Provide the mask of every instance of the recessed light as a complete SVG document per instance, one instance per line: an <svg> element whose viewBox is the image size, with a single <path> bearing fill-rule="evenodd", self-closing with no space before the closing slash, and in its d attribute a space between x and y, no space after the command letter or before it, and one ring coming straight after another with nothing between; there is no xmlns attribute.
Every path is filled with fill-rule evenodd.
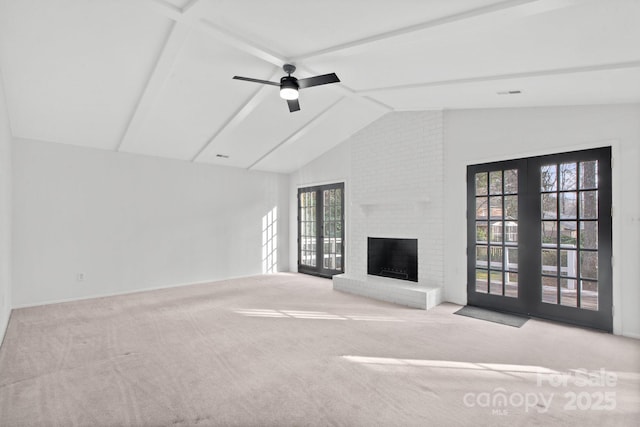
<svg viewBox="0 0 640 427"><path fill-rule="evenodd" d="M519 94L523 93L519 90L510 90L506 91L500 91L496 93L499 95L512 95Z"/></svg>
<svg viewBox="0 0 640 427"><path fill-rule="evenodd" d="M229 155L221 154L216 154L216 157L219 158L228 159L229 157Z"/></svg>

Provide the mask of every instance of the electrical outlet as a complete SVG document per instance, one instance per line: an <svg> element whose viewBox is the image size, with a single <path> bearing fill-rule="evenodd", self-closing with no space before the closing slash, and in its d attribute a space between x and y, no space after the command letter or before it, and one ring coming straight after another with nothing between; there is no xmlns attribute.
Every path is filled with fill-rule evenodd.
<svg viewBox="0 0 640 427"><path fill-rule="evenodd" d="M83 273L77 273L76 277L77 281L84 281L85 279L85 274Z"/></svg>

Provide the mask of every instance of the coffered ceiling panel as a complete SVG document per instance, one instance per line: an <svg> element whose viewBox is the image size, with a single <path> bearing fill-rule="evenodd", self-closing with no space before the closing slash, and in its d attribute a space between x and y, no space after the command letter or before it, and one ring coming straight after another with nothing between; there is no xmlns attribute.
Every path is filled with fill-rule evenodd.
<svg viewBox="0 0 640 427"><path fill-rule="evenodd" d="M340 99L332 108L328 109L307 127L293 134L287 139L269 156L265 156L252 167L256 169L277 172L292 172L324 153L385 114L384 110L352 98L346 97ZM348 121L340 119L346 116L350 117Z"/></svg>
<svg viewBox="0 0 640 427"><path fill-rule="evenodd" d="M259 96L261 101L243 120L241 124L234 126L228 126L207 148L197 160L205 162L240 167L248 168L296 132L303 128L315 118L339 99L340 95L329 87L317 87L301 90L299 100L301 110L290 114L286 101L280 98L277 87L266 86L261 89ZM231 83L234 87L243 88L247 86L255 87L254 83L235 81ZM300 154L309 161L313 159L304 153ZM219 158L218 154L229 156L229 158Z"/></svg>
<svg viewBox="0 0 640 427"><path fill-rule="evenodd" d="M350 49L342 50L305 60L306 65L313 68L340 64L344 83L356 90L360 90L481 77L490 77L538 71L552 71L560 69L608 64L614 67L621 62L640 60L640 1L628 2L628 8L615 8L608 2L598 2L586 0L576 5L538 13L529 13L523 16L503 13L490 13L477 17L401 35Z"/></svg>
<svg viewBox="0 0 640 427"><path fill-rule="evenodd" d="M137 133L133 133L119 150L129 152L189 160L193 159L195 155L224 124L231 112L240 108L259 89L258 85L231 80L233 75L244 70L258 78L269 79L276 67L218 41L198 31L190 31L183 41L173 61L173 65L165 72L164 81L158 89L152 104ZM277 88L273 87L273 96L279 99Z"/></svg>
<svg viewBox="0 0 640 427"><path fill-rule="evenodd" d="M170 29L170 20L152 13L144 5L126 0L100 1L67 0L62 1L21 0L0 2L0 64L6 91L13 136L114 150L122 136L127 122Z"/></svg>

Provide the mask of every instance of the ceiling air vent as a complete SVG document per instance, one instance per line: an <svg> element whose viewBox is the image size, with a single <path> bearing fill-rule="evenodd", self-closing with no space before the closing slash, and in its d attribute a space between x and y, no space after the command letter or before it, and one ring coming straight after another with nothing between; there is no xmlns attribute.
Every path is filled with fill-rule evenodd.
<svg viewBox="0 0 640 427"><path fill-rule="evenodd" d="M499 95L512 95L519 94L523 93L519 90L510 90L506 91L500 91L496 93Z"/></svg>
<svg viewBox="0 0 640 427"><path fill-rule="evenodd" d="M216 154L217 159L218 158L227 159L229 158L229 155L221 154Z"/></svg>

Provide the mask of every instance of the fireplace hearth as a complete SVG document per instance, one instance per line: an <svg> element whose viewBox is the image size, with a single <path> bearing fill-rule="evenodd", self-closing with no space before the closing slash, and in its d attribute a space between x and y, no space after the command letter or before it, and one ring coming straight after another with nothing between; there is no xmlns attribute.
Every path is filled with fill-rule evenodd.
<svg viewBox="0 0 640 427"><path fill-rule="evenodd" d="M374 237L368 237L367 262L367 274L372 275L416 282L418 281L417 239L380 238Z"/></svg>

